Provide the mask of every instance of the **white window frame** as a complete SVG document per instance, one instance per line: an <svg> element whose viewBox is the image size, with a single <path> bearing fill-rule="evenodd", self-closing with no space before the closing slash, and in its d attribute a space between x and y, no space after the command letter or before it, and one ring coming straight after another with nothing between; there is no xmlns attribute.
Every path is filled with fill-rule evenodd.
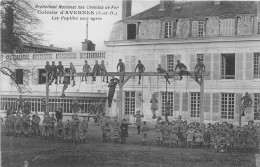
<svg viewBox="0 0 260 167"><path fill-rule="evenodd" d="M174 70L175 65L174 62L174 54L167 54L167 71L169 72L173 72Z"/></svg>
<svg viewBox="0 0 260 167"><path fill-rule="evenodd" d="M173 116L174 99L174 92L166 92L168 93L164 92L161 92L161 98L162 96L161 101L161 106L162 116L165 116L165 112L166 102L169 101L170 101L171 108L170 111L170 115L168 116Z"/></svg>
<svg viewBox="0 0 260 167"><path fill-rule="evenodd" d="M221 119L234 119L235 111L235 94L233 93L221 93Z"/></svg>
<svg viewBox="0 0 260 167"><path fill-rule="evenodd" d="M135 91L125 91L124 105L125 115L134 115L135 113L135 108L136 106L135 101L136 103L135 98L136 94Z"/></svg>
<svg viewBox="0 0 260 167"><path fill-rule="evenodd" d="M171 21L165 21L165 38L173 38L173 22Z"/></svg>
<svg viewBox="0 0 260 167"><path fill-rule="evenodd" d="M192 21L192 37L204 37L205 35L205 22L201 20L195 20L197 21Z"/></svg>
<svg viewBox="0 0 260 167"><path fill-rule="evenodd" d="M200 93L196 92L192 92L191 94L190 92L190 101L191 113L191 117L194 118L199 118L200 116Z"/></svg>
<svg viewBox="0 0 260 167"><path fill-rule="evenodd" d="M198 21L198 37L204 37L205 28L204 23L204 21Z"/></svg>
<svg viewBox="0 0 260 167"><path fill-rule="evenodd" d="M254 113L254 120L260 120L260 104L258 104L260 97L260 93L254 93L253 95L253 99Z"/></svg>
<svg viewBox="0 0 260 167"><path fill-rule="evenodd" d="M254 57L253 62L254 63L253 66L254 70L253 71L253 76L255 79L259 79L260 77L260 53L254 53Z"/></svg>

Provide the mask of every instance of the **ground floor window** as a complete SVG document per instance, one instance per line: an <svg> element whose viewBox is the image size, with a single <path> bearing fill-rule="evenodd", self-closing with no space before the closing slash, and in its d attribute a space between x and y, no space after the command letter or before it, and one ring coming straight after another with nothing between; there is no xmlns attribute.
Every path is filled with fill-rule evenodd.
<svg viewBox="0 0 260 167"><path fill-rule="evenodd" d="M221 118L224 119L234 119L234 110L235 106L234 101L234 94L232 93L222 93L221 96Z"/></svg>
<svg viewBox="0 0 260 167"><path fill-rule="evenodd" d="M256 120L260 120L260 93L255 93L253 99L254 97L253 101L254 111L254 119Z"/></svg>
<svg viewBox="0 0 260 167"><path fill-rule="evenodd" d="M191 117L199 118L200 116L200 93L191 93Z"/></svg>
<svg viewBox="0 0 260 167"><path fill-rule="evenodd" d="M135 93L134 91L128 92L129 91L125 92L125 114L128 115L134 115L135 113Z"/></svg>
<svg viewBox="0 0 260 167"><path fill-rule="evenodd" d="M162 112L162 116L165 116L165 111L166 113L165 107L166 109L166 104L169 100L170 102L171 107L170 111L170 115L168 116L173 116L173 104L174 94L173 92L169 92L165 93L167 92L162 92L162 96L161 100L162 100L161 102L162 106L161 104L162 109L161 107Z"/></svg>

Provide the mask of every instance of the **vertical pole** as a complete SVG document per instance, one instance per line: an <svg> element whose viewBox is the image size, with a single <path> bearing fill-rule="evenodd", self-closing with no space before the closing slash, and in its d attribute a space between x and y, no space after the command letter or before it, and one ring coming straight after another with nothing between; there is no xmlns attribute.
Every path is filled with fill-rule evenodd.
<svg viewBox="0 0 260 167"><path fill-rule="evenodd" d="M119 79L119 119L121 122L124 117L123 106L123 98L122 93L123 95L123 88L122 77L120 74Z"/></svg>
<svg viewBox="0 0 260 167"><path fill-rule="evenodd" d="M204 123L204 77L205 76L201 75L201 79L200 92L200 124Z"/></svg>
<svg viewBox="0 0 260 167"><path fill-rule="evenodd" d="M239 107L239 126L241 129L241 119L242 121L241 116L241 110L242 112L241 107Z"/></svg>
<svg viewBox="0 0 260 167"><path fill-rule="evenodd" d="M47 73L46 74L46 112L49 112L49 79ZM44 114L45 114L45 113L44 112Z"/></svg>

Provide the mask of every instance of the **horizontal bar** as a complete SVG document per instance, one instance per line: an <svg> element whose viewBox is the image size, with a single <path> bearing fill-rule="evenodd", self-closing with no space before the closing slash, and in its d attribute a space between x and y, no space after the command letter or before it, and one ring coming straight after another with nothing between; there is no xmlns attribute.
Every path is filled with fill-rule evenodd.
<svg viewBox="0 0 260 167"><path fill-rule="evenodd" d="M123 73L117 72L107 72L107 74L105 75L110 76L139 76L140 74L141 73L136 72L127 72ZM141 74L143 76L166 76L166 73L150 72L144 72L142 73ZM171 76L179 76L179 73L177 72L168 72L168 75ZM195 72L192 72L186 73L184 71L183 76L186 76L195 75ZM197 74L199 76L208 76L209 74L209 72L205 72ZM82 72L78 73L75 73L74 76L80 77L82 76ZM62 76L72 76L68 73L66 73ZM103 74L99 74L96 76L103 76ZM46 73L43 73L42 76L46 76Z"/></svg>

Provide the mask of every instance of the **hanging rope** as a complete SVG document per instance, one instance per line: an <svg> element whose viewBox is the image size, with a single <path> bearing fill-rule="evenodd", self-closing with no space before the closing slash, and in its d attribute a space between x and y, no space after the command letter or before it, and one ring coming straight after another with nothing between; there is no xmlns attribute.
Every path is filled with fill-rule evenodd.
<svg viewBox="0 0 260 167"><path fill-rule="evenodd" d="M143 113L143 82L144 78L143 80L144 77L142 75L142 115Z"/></svg>
<svg viewBox="0 0 260 167"><path fill-rule="evenodd" d="M157 76L157 93L158 91L159 80L159 76Z"/></svg>

